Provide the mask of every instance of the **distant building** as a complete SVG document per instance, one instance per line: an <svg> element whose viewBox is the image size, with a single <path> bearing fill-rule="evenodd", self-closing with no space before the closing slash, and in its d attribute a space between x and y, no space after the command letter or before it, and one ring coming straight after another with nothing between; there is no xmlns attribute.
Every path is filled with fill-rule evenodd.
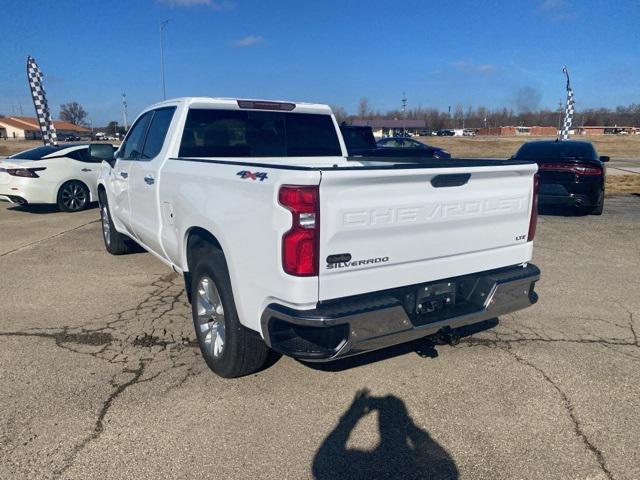
<svg viewBox="0 0 640 480"><path fill-rule="evenodd" d="M13 139L20 140L31 139L33 140L42 138L37 118L33 117L19 117L13 116L0 118L0 138L5 139ZM54 125L56 129L58 137L63 137L68 135L83 136L89 136L91 133L90 129L63 121L55 120Z"/></svg>
<svg viewBox="0 0 640 480"><path fill-rule="evenodd" d="M583 126L579 127L573 127L573 133L576 135L592 135L615 134L632 134L638 131L638 127L622 126Z"/></svg>
<svg viewBox="0 0 640 480"><path fill-rule="evenodd" d="M557 136L557 127L541 126L502 126L500 127L479 128L475 130L477 135L492 136Z"/></svg>
<svg viewBox="0 0 640 480"><path fill-rule="evenodd" d="M414 134L421 130L424 130L426 126L426 122L423 120L411 120L385 119L363 120L355 119L350 123L354 126L367 126L372 128L374 136L381 137L393 135L402 131L404 125L405 130L410 133Z"/></svg>

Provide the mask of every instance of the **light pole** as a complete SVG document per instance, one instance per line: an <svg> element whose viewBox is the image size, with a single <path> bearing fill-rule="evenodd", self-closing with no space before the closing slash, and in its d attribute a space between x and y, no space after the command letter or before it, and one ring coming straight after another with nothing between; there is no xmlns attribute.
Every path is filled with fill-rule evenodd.
<svg viewBox="0 0 640 480"><path fill-rule="evenodd" d="M405 92L403 92L402 103L402 125L403 137L407 136L406 135L406 108L407 100Z"/></svg>
<svg viewBox="0 0 640 480"><path fill-rule="evenodd" d="M162 79L163 99L166 100L165 72L164 71L164 55L163 34L164 30L171 19L168 19L160 22L160 42L161 64L161 75Z"/></svg>
<svg viewBox="0 0 640 480"><path fill-rule="evenodd" d="M127 111L126 93L122 93L122 97L123 115L124 127L125 131L128 130Z"/></svg>

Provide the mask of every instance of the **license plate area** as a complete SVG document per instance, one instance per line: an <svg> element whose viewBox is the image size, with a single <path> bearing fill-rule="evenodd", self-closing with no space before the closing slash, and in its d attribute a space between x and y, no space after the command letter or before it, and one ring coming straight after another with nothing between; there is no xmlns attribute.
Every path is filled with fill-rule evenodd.
<svg viewBox="0 0 640 480"><path fill-rule="evenodd" d="M415 298L414 313L420 315L433 313L441 311L447 308L453 307L456 303L456 291L457 287L455 282L444 282L442 283L432 284L421 287L416 291Z"/></svg>

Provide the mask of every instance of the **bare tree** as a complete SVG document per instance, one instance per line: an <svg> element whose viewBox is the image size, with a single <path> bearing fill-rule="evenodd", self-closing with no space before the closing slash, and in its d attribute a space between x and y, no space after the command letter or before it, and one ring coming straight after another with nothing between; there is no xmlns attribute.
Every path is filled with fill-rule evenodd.
<svg viewBox="0 0 640 480"><path fill-rule="evenodd" d="M342 106L336 105L330 105L330 106L335 117L339 124L347 120L349 116L346 111Z"/></svg>
<svg viewBox="0 0 640 480"><path fill-rule="evenodd" d="M370 112L370 108L369 101L367 97L362 97L359 102L358 112L358 116L362 119L364 119L368 116Z"/></svg>
<svg viewBox="0 0 640 480"><path fill-rule="evenodd" d="M525 95L521 95L523 101L519 107L528 106L519 110L505 107L491 109L481 106L466 109L461 105L457 105L450 115L446 110L442 111L431 107L417 107L406 110L407 119L424 120L426 130L439 130L444 128L461 127L464 119L464 128L473 128L508 126L557 126L559 117L562 118L563 110L543 108L532 108L537 101L534 91L533 98L528 105L524 100ZM634 103L624 106L618 106L614 108L577 108L574 118L574 126L640 126L640 104ZM401 118L402 112L397 109L392 109L382 112L373 110L370 106L368 98L364 97L360 99L357 115L348 115L339 107L335 107L334 111L339 121L357 119L396 119Z"/></svg>
<svg viewBox="0 0 640 480"><path fill-rule="evenodd" d="M81 105L77 102L69 102L71 103L62 104L60 107L60 119L67 122L71 123L75 125L84 125L86 124L85 120L88 114Z"/></svg>

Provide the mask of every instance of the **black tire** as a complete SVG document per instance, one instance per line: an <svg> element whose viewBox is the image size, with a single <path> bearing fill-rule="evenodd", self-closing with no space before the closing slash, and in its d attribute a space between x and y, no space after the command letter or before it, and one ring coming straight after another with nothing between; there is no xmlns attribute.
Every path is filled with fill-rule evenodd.
<svg viewBox="0 0 640 480"><path fill-rule="evenodd" d="M57 206L60 211L69 212L81 211L89 207L90 203L90 194L89 190L85 184L78 180L72 180L64 183L60 188L57 195Z"/></svg>
<svg viewBox="0 0 640 480"><path fill-rule="evenodd" d="M133 251L131 241L127 236L120 233L115 229L110 212L106 195L101 191L99 195L100 201L101 222L102 228L102 234L106 250L113 255L119 255L131 253Z"/></svg>
<svg viewBox="0 0 640 480"><path fill-rule="evenodd" d="M191 275L192 316L199 346L204 359L211 370L221 377L228 378L240 377L256 372L264 367L268 359L269 349L262 339L240 324L235 304L226 263L223 252L209 245L195 249ZM213 285L218 295L217 299L221 305L221 311L212 298L204 299L203 291L207 288L211 293ZM219 338L220 331L222 331L222 346L215 348ZM213 307L210 312L207 306Z"/></svg>
<svg viewBox="0 0 640 480"><path fill-rule="evenodd" d="M604 202L604 189L600 194L597 205L592 209L590 213L593 215L601 215L603 214Z"/></svg>

